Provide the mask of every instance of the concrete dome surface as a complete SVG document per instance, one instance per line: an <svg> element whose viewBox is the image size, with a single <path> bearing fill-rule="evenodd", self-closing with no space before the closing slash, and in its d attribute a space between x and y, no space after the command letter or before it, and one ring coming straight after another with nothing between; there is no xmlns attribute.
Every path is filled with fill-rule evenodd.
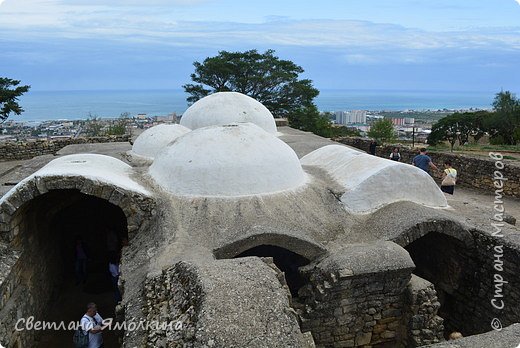
<svg viewBox="0 0 520 348"><path fill-rule="evenodd" d="M131 178L133 171L132 167L118 159L109 156L98 154L74 154L57 158L53 160L25 180L30 180L35 177L57 176L68 177L82 177L102 183L106 183L129 190L145 194L149 194L147 190Z"/></svg>
<svg viewBox="0 0 520 348"><path fill-rule="evenodd" d="M160 152L149 169L149 174L162 188L174 194L182 196L226 196L231 197L273 193L298 188L306 182L306 176L296 154L287 144L252 123L244 123L201 128L186 134Z"/></svg>
<svg viewBox="0 0 520 348"><path fill-rule="evenodd" d="M272 114L265 106L256 100L246 95L235 92L218 92L205 97L196 102L185 111L181 119L180 124L193 130L204 127L216 125L224 125L232 123L237 123L250 122L262 128L267 132L274 134L276 133L276 125Z"/></svg>
<svg viewBox="0 0 520 348"><path fill-rule="evenodd" d="M177 138L191 131L190 129L178 124L161 124L156 126L155 126L148 129L138 136L132 147L132 153L152 160L164 147Z"/></svg>
<svg viewBox="0 0 520 348"><path fill-rule="evenodd" d="M329 145L316 150L305 156L301 160L302 165L311 165L320 167L329 173L335 181L346 190L341 199L347 210L354 213L370 213L386 205L400 201L409 201L430 207L439 208L444 208L448 207L446 198L430 175L417 167L377 157L339 145Z"/></svg>

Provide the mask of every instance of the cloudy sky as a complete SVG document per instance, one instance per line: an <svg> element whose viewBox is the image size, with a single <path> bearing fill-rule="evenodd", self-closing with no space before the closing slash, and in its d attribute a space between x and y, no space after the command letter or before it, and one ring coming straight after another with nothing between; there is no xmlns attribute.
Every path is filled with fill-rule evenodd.
<svg viewBox="0 0 520 348"><path fill-rule="evenodd" d="M213 0L0 0L0 75L18 79L32 86L33 90L148 89L178 89L189 80L193 62L217 54L219 50L275 49L278 56L295 62L305 69L305 77L310 78L319 89L441 90L495 92L502 89L520 93L520 0L312 0L265 0L259 1Z"/></svg>

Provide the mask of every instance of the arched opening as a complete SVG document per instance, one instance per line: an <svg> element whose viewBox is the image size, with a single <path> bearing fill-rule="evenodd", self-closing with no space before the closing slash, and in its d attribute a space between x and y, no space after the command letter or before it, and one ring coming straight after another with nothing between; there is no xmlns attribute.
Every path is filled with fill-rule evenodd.
<svg viewBox="0 0 520 348"><path fill-rule="evenodd" d="M299 272L298 269L303 266L309 264L310 260L296 253L281 247L270 245L260 245L249 249L239 254L235 258L252 256L265 257L272 257L275 265L284 273L286 281L292 296L295 300L298 296L298 290L308 282Z"/></svg>
<svg viewBox="0 0 520 348"><path fill-rule="evenodd" d="M475 278L476 267L471 250L460 240L442 233L431 232L405 246L416 266L414 274L432 283L435 287L440 305L438 315L444 319L445 336L454 331L460 332L465 336L482 332L475 332L467 324L482 320L474 311L472 301L478 298L478 282Z"/></svg>
<svg viewBox="0 0 520 348"><path fill-rule="evenodd" d="M52 190L25 203L15 214L13 221L17 232L12 244L23 252L18 262L21 269L19 283L26 291L25 295L30 304L28 315L34 315L35 320L70 323L79 321L85 312L87 303L95 302L102 318L115 318L116 294L108 268L109 257L118 259L122 244L128 241L127 218L119 207L101 198L83 194L76 190ZM66 330L37 332L35 346L40 348L70 346L72 333ZM120 347L118 333L108 330L103 333L106 347ZM83 252L87 260L79 262L78 257ZM82 252L77 251L80 243Z"/></svg>

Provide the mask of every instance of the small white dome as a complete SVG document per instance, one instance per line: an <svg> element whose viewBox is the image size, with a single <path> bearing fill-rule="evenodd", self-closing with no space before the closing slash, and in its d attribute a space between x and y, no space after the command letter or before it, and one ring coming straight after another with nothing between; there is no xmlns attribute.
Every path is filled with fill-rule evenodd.
<svg viewBox="0 0 520 348"><path fill-rule="evenodd" d="M246 95L235 92L218 92L205 97L197 101L184 112L181 119L180 124L193 130L204 127L218 125L224 125L234 123L239 123L250 122L262 128L267 132L274 134L276 133L276 125L272 114L265 106L256 100Z"/></svg>
<svg viewBox="0 0 520 348"><path fill-rule="evenodd" d="M155 158L158 152L168 145L171 142L177 138L191 131L190 129L178 124L162 124L155 126L148 129L138 136L132 147L132 152L137 155L151 159Z"/></svg>
<svg viewBox="0 0 520 348"><path fill-rule="evenodd" d="M149 170L150 175L164 189L172 193L183 196L243 196L278 192L299 187L305 183L306 176L296 154L287 144L255 125L249 123L207 127L192 131L170 144L158 154Z"/></svg>

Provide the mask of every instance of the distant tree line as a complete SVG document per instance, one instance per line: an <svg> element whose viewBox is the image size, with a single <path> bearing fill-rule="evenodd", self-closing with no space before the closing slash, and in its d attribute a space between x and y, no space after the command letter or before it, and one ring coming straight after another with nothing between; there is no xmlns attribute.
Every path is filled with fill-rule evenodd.
<svg viewBox="0 0 520 348"><path fill-rule="evenodd" d="M428 138L428 144L435 145L447 141L450 145L452 150L457 141L462 145L469 143L471 137L476 144L484 135L489 135L491 144L500 145L515 145L520 143L520 101L515 95L508 91L502 91L497 93L492 104L494 110L490 111L482 111L458 113L451 114L441 119L432 127L432 131Z"/></svg>

